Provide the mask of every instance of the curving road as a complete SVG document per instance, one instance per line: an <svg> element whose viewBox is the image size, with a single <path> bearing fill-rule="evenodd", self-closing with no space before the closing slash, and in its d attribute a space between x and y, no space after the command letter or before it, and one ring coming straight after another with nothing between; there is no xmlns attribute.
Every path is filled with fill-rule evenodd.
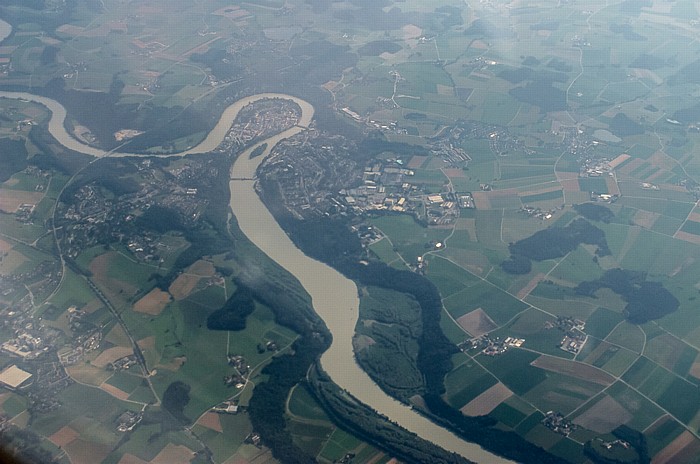
<svg viewBox="0 0 700 464"><path fill-rule="evenodd" d="M230 207L243 233L268 256L296 277L311 297L315 311L325 322L333 337L332 345L321 357L322 367L336 383L358 399L394 422L445 449L459 454L473 461L498 464L512 462L486 451L476 444L465 441L384 393L356 363L352 347L352 339L359 312L359 298L355 284L330 267L303 254L291 241L259 198L254 189L254 179L257 168L279 142L306 129L313 118L314 108L306 101L284 94L265 93L243 98L226 108L215 127L200 144L185 151L166 155L175 156L211 152L221 143L240 110L249 103L268 98L280 98L294 101L302 108L302 115L296 126L258 143L241 154L232 166L230 183ZM72 137L65 128L66 109L55 100L26 93L0 92L0 97L31 100L46 106L51 112L49 130L53 137L69 149L98 157L111 156L155 156L104 150L86 145ZM261 156L249 159L253 150L264 143L268 145Z"/></svg>

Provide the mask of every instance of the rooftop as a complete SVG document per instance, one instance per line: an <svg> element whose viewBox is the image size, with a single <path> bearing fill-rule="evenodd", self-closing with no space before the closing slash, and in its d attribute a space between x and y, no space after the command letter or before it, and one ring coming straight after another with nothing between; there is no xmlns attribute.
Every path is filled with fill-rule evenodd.
<svg viewBox="0 0 700 464"><path fill-rule="evenodd" d="M18 387L32 377L32 374L23 370L19 368L15 365L11 365L0 373L0 383L10 388L14 389Z"/></svg>

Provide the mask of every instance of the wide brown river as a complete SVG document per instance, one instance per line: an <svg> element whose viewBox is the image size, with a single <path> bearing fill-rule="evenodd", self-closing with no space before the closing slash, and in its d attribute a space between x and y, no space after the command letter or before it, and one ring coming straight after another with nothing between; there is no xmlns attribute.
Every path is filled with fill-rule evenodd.
<svg viewBox="0 0 700 464"><path fill-rule="evenodd" d="M311 297L314 309L325 322L333 337L331 347L321 356L321 365L335 383L361 401L394 422L445 449L459 454L473 461L484 463L508 463L512 462L486 451L476 444L465 441L384 393L356 363L352 346L352 340L359 313L359 299L356 284L330 267L303 254L293 243L279 225L255 192L253 180L231 180L230 185L230 208L244 234L268 256L296 277ZM241 109L249 103L266 98L280 98L294 101L302 108L302 115L296 126L260 142L240 155L231 168L231 179L250 179L255 177L256 170L278 142L305 130L313 118L314 108L306 101L285 94L259 94L239 100L225 110L216 126L200 144L183 152L167 155L172 156L210 152L220 144ZM71 136L64 127L65 108L54 100L26 93L0 92L0 97L31 100L46 106L52 113L48 130L62 145L75 151L95 156L144 156L140 154L106 151L86 145ZM261 156L249 159L254 148L267 142L267 148Z"/></svg>

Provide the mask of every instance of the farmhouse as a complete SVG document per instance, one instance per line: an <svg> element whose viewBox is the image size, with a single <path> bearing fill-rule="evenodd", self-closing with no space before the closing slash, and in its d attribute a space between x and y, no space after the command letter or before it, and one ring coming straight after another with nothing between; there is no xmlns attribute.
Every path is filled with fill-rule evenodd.
<svg viewBox="0 0 700 464"><path fill-rule="evenodd" d="M32 376L32 374L23 370L19 368L15 365L12 365L0 372L0 384L12 390L14 390L18 388L29 380Z"/></svg>

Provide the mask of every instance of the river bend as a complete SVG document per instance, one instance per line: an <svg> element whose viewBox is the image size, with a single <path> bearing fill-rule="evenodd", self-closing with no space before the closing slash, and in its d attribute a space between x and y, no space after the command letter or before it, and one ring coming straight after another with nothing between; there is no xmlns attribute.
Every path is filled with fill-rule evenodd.
<svg viewBox="0 0 700 464"><path fill-rule="evenodd" d="M324 320L333 338L331 346L321 357L321 365L332 380L359 400L406 429L445 449L459 454L470 460L497 464L513 462L486 451L476 444L465 441L384 393L355 361L352 345L354 330L359 314L359 300L356 284L334 269L303 254L293 243L258 197L252 180L231 180L230 185L230 207L243 233L262 251L297 278L311 297L314 310ZM258 143L241 154L231 168L231 179L254 179L258 167L269 154L277 143L306 129L313 118L314 108L306 101L284 94L265 93L243 98L226 108L217 124L202 142L191 149L163 156L181 156L212 151L221 143L240 110L248 104L265 98L281 98L295 101L302 108L302 115L296 126ZM35 101L51 110L48 132L66 148L97 157L112 156L157 156L104 150L89 146L72 137L65 129L66 110L59 102L48 98L20 92L0 92L0 97ZM261 156L250 159L251 151L266 142L267 147Z"/></svg>

